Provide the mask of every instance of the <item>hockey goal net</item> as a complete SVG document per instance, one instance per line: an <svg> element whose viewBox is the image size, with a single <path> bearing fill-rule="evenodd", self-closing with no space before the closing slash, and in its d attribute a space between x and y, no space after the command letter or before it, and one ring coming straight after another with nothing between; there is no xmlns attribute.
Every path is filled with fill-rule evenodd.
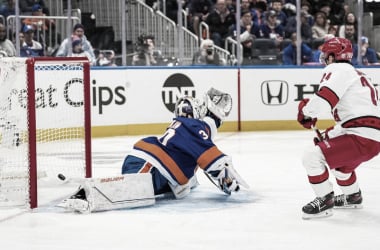
<svg viewBox="0 0 380 250"><path fill-rule="evenodd" d="M89 63L85 58L1 58L0 63L0 206L23 206L33 208L38 207L38 183L41 178L56 178L60 172L67 177L91 177L91 141Z"/></svg>

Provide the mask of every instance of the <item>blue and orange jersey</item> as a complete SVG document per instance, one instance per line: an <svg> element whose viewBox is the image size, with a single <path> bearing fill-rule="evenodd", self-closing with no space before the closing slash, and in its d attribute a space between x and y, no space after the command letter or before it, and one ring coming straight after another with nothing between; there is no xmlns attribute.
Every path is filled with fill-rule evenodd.
<svg viewBox="0 0 380 250"><path fill-rule="evenodd" d="M182 185L187 183L189 179L193 176L198 166L205 171L217 160L225 155L220 151L212 141L210 125L206 121L190 118L178 117L173 120L163 136L159 137L147 137L137 142L134 146L134 151L138 157L142 158L149 162L161 172L165 176L170 180L174 181Z"/></svg>

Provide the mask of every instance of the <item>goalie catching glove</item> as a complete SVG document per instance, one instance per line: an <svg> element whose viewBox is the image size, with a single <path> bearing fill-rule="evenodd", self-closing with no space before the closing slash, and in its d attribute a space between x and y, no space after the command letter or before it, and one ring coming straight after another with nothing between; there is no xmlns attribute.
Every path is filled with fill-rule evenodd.
<svg viewBox="0 0 380 250"><path fill-rule="evenodd" d="M245 187L243 188L249 189L249 186L242 178L233 167L232 163L231 158L227 156L224 156L218 160L213 164L209 168L206 173L211 175L211 178L215 179L218 184L214 183L220 190L229 195L233 192L237 192L240 190L240 186Z"/></svg>
<svg viewBox="0 0 380 250"><path fill-rule="evenodd" d="M302 100L301 100L298 106L298 111L297 120L304 128L311 129L316 124L317 120L317 118L313 118L308 116L305 116L303 112L303 109L309 101L309 100L310 99L306 98Z"/></svg>
<svg viewBox="0 0 380 250"><path fill-rule="evenodd" d="M206 106L208 111L206 115L209 116L215 120L218 128L224 120L229 114L232 108L232 99L231 95L228 94L214 88L210 88L207 92L204 98L205 106Z"/></svg>

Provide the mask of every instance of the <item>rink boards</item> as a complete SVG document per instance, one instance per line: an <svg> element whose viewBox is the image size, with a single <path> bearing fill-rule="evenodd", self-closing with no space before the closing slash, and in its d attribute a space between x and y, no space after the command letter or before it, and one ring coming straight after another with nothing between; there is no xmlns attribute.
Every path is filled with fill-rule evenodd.
<svg viewBox="0 0 380 250"><path fill-rule="evenodd" d="M92 67L90 73L91 77L92 123L94 137L119 135L161 133L173 116L174 105L177 98L182 95L189 95L199 98L211 87L230 93L234 100L233 109L220 130L225 131L287 130L302 129L296 121L297 107L299 100L309 97L318 89L322 71L322 67L250 67L244 68L230 67ZM380 82L379 68L371 67L358 69L370 76L377 86ZM321 127L328 126L331 122L330 114L326 113L323 120L319 123Z"/></svg>

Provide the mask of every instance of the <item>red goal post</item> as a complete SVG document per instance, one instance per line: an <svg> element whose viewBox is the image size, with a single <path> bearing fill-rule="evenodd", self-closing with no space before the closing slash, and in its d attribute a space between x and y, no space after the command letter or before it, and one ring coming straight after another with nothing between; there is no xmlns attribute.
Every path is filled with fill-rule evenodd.
<svg viewBox="0 0 380 250"><path fill-rule="evenodd" d="M91 177L91 112L90 89L90 65L87 58L65 57L39 57L35 58L1 58L0 63L0 205L11 206L28 206L35 209L38 205L38 181L41 177L56 178L59 173L63 173L66 177Z"/></svg>

